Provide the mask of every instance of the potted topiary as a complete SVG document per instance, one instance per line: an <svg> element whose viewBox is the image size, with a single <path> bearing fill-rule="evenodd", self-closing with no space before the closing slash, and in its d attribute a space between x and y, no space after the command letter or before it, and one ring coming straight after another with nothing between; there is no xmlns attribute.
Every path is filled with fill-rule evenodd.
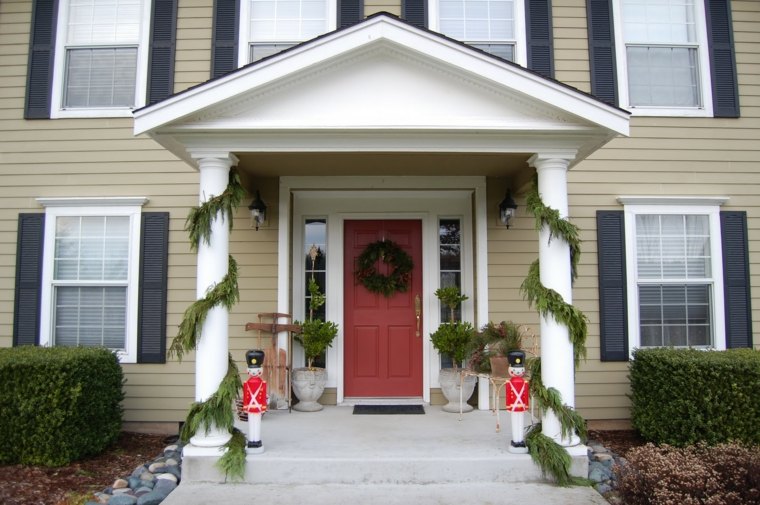
<svg viewBox="0 0 760 505"><path fill-rule="evenodd" d="M472 375L462 375L460 365L466 357L476 330L470 323L456 320L455 312L457 307L469 297L461 294L458 287L453 286L438 289L435 294L442 303L449 308L449 321L442 323L436 331L429 336L434 347L440 354L451 356L453 364L453 368L441 368L439 375L439 381L442 391L448 402L442 409L447 412L468 412L472 410L471 406L466 403L460 406L460 398L466 402L473 393L477 378Z"/></svg>
<svg viewBox="0 0 760 505"><path fill-rule="evenodd" d="M326 369L313 366L313 361L330 347L338 332L338 327L335 323L315 318L314 314L325 302L325 296L321 293L318 285L313 276L309 281L308 289L310 294L309 315L308 320L300 324L302 328L301 333L294 335L294 339L302 345L308 365L302 368L297 368L292 371L291 380L294 394L300 401L292 407L297 411L310 412L322 410L323 406L318 401L324 390L327 379Z"/></svg>
<svg viewBox="0 0 760 505"><path fill-rule="evenodd" d="M500 375L502 371L506 373L508 362L506 356L509 351L522 350L522 334L520 326L511 321L503 321L498 325L490 322L479 330L471 341L469 352L470 359L468 363L468 367L478 373Z"/></svg>

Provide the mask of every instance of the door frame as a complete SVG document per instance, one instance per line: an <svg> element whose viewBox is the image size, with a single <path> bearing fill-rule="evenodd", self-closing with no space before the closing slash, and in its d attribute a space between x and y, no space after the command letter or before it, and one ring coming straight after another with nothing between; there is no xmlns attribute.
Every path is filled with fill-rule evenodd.
<svg viewBox="0 0 760 505"><path fill-rule="evenodd" d="M463 306L463 317L479 326L486 323L488 316L487 289L485 199L485 177L452 177L445 180L425 177L394 178L390 184L386 178L366 177L337 178L281 177L280 182L278 311L292 313L296 319L302 319L305 312L304 299L305 281L302 257L304 249L303 225L306 219L323 218L327 220L327 237L326 318L339 324L339 333L332 347L328 349L326 362L328 378L327 387L336 388L338 405L344 401L343 369L344 365L343 310L343 229L345 219L414 219L422 221L423 299L422 335L423 341L423 401L430 402L430 388L438 386L439 359L429 340L429 333L440 324L440 309L434 293L439 286L438 251L438 218L460 218L462 225L462 289L471 296ZM298 348L293 354L294 364L303 361L303 352ZM393 200L393 210L388 210L388 200ZM477 273L474 265L481 265Z"/></svg>

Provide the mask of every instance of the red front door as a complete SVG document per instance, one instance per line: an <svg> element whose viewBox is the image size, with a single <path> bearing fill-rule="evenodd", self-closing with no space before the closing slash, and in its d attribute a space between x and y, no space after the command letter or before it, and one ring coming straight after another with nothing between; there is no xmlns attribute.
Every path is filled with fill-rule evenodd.
<svg viewBox="0 0 760 505"><path fill-rule="evenodd" d="M349 397L422 397L422 327L418 330L414 298L422 296L422 254L421 221L414 220L345 221L344 314L344 396ZM414 265L407 292L397 292L389 298L369 291L357 281L354 273L357 259L369 244L383 239L393 241L411 256ZM391 267L378 260L376 267L379 273L387 275Z"/></svg>

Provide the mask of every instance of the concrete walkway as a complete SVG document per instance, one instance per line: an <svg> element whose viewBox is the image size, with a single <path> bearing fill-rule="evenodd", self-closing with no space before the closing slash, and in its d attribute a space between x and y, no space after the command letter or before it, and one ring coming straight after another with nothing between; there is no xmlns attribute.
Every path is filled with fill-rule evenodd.
<svg viewBox="0 0 760 505"><path fill-rule="evenodd" d="M501 413L501 431L496 432L496 417L489 411L476 411L462 415L445 413L438 407L425 406L426 415L352 415L352 408L339 406L312 413L277 411L266 413L262 425L262 438L266 450L264 454L247 457L245 483L223 483L224 477L213 467L217 457L207 449L186 447L183 459L182 483L161 505L195 505L221 503L271 503L281 505L301 503L317 504L350 503L386 505L471 504L604 504L608 503L592 488L560 488L546 482L528 455L515 455L507 451L510 433L508 415ZM585 476L587 471L586 447L580 446L569 451L574 456L572 474Z"/></svg>

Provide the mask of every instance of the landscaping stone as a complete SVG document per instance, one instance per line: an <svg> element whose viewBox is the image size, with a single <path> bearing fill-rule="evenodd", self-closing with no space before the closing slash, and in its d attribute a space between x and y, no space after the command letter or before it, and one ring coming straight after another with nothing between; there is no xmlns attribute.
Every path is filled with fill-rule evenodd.
<svg viewBox="0 0 760 505"><path fill-rule="evenodd" d="M119 496L114 496L108 501L108 505L135 505L137 502L137 498L134 496L123 495Z"/></svg>

